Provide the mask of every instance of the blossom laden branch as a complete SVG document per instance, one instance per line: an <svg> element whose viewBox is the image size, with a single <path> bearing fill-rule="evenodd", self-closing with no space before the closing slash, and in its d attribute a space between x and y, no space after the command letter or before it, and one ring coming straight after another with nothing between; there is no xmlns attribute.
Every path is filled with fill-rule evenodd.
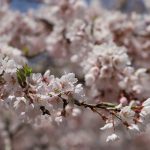
<svg viewBox="0 0 150 150"><path fill-rule="evenodd" d="M2 73L1 78L4 82L0 85L3 90L3 94L1 96L2 101L3 105L5 105L9 108L14 110L17 115L24 121L27 120L31 120L36 122L37 119L43 116L48 116L49 118L53 118L59 124L64 120L62 119L68 115L67 105L74 104L71 109L69 115L74 113L74 117L77 114L81 114L75 108L75 106L92 109L91 110L99 115L106 124L100 129L104 130L113 128L113 134L109 136L106 141L111 141L119 139L118 135L114 133L117 125L116 120L118 119L130 132L135 133L139 133L143 131L143 125L147 124L145 120L150 114L148 110L149 106L149 99L142 103L138 103L138 101L130 102L127 101L126 95L124 95L124 99L122 98L119 105L112 103L106 102L102 102L95 104L89 104L85 101L80 101L86 97L83 91L82 85L77 83L79 81L75 78L75 74L71 73L66 74L59 78L58 78L50 74L50 70L46 71L43 75L39 73L33 73L31 68L26 65L22 66L18 65L12 60L8 58L3 58L0 65L0 69ZM59 103L63 105L61 110ZM101 113L100 109L101 110L106 113Z"/></svg>

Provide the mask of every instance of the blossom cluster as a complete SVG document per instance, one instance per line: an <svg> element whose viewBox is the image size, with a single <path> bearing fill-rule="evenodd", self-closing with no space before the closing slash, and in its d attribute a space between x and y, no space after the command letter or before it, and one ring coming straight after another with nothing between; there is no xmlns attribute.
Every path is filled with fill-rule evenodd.
<svg viewBox="0 0 150 150"><path fill-rule="evenodd" d="M84 94L83 89L81 84L76 84L78 80L77 79L73 73L66 74L61 77L62 78L57 78L52 75L50 75L50 70L46 71L43 75L39 73L36 74L31 72L33 70L26 65L22 66L17 64L13 59L9 59L7 56L1 55L0 75L1 81L0 87L1 89L1 105L5 107L9 107L11 109L15 110L20 117L24 120L26 120L30 122L38 120L38 116L46 115L50 115L51 117L52 118L58 122L62 120L62 116L65 115L63 111L52 109L55 105L60 103L64 103L64 107L63 107L65 110L65 105L72 104L74 99L78 100L82 100L84 96ZM73 115L77 114L76 113L76 109L72 110Z"/></svg>
<svg viewBox="0 0 150 150"><path fill-rule="evenodd" d="M106 141L108 142L116 140L120 139L119 138L118 134L117 136L115 129L117 125L118 127L118 120L122 122L123 126L125 126L131 135L135 135L145 131L145 128L149 122L150 112L149 113L150 103L150 99L148 99L145 101L139 104L138 105L136 101L129 102L131 103L128 106L127 104L125 100L125 99L121 101L119 105L115 107L116 111L116 113L115 114L112 110L110 113L117 118L115 119L109 118L106 120L106 124L101 128L99 129L104 130L108 130L108 129L112 131L113 133L107 137Z"/></svg>

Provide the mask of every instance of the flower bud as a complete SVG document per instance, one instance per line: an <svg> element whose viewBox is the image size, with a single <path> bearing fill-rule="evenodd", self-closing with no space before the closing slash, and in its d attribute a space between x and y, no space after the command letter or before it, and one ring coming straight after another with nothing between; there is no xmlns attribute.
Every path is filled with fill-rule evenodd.
<svg viewBox="0 0 150 150"><path fill-rule="evenodd" d="M94 75L90 74L87 74L85 77L86 85L89 86L94 83L95 79Z"/></svg>

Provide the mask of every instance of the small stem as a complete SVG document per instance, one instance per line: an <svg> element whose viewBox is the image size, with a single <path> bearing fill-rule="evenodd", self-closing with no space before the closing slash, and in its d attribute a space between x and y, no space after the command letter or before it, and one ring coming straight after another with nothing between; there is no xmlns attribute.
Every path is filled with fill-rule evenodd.
<svg viewBox="0 0 150 150"><path fill-rule="evenodd" d="M63 111L60 113L64 116L66 116L66 110L65 109L68 104L67 100L66 100L62 98L63 104Z"/></svg>
<svg viewBox="0 0 150 150"><path fill-rule="evenodd" d="M48 114L46 115L51 115L49 111L44 107L46 106L40 106L40 110L41 110L43 115Z"/></svg>
<svg viewBox="0 0 150 150"><path fill-rule="evenodd" d="M123 124L124 125L127 127L129 126L128 122L124 121L118 116L113 112L111 112L109 113L113 115L120 120Z"/></svg>
<svg viewBox="0 0 150 150"><path fill-rule="evenodd" d="M115 133L115 126L114 117L112 113L112 117L113 129Z"/></svg>
<svg viewBox="0 0 150 150"><path fill-rule="evenodd" d="M99 112L95 109L92 109L92 111L98 113L96 114L100 115L103 120L106 121L108 118Z"/></svg>

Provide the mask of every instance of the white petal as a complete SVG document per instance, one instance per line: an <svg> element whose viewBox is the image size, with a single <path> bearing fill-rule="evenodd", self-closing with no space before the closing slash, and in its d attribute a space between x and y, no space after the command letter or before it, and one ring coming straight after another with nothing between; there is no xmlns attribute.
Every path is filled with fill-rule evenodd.
<svg viewBox="0 0 150 150"><path fill-rule="evenodd" d="M113 134L107 137L106 142L110 142L119 140L120 139L119 136L114 133Z"/></svg>
<svg viewBox="0 0 150 150"><path fill-rule="evenodd" d="M150 98L147 99L147 100L143 102L142 106L150 106Z"/></svg>
<svg viewBox="0 0 150 150"><path fill-rule="evenodd" d="M101 126L100 130L104 130L109 129L113 127L113 123L109 123L105 124L102 128Z"/></svg>
<svg viewBox="0 0 150 150"><path fill-rule="evenodd" d="M128 128L128 129L136 132L140 132L140 130L138 126L139 125L133 124L131 124Z"/></svg>

